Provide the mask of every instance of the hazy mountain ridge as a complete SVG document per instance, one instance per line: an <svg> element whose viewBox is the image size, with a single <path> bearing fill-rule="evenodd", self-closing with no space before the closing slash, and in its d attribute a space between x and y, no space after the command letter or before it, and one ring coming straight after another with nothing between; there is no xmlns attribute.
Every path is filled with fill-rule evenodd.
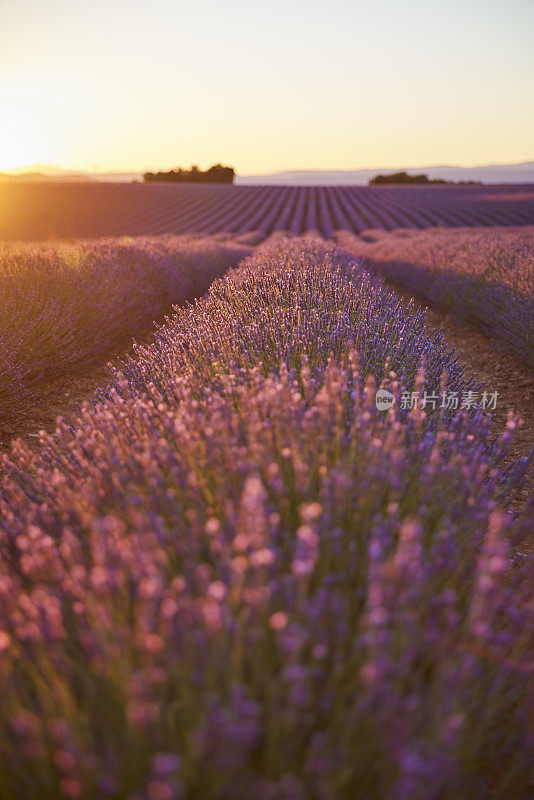
<svg viewBox="0 0 534 800"><path fill-rule="evenodd" d="M142 172L96 172L85 170L74 170L43 164L38 164L0 172L0 181L17 182L128 182L136 180L142 180Z"/></svg>
<svg viewBox="0 0 534 800"><path fill-rule="evenodd" d="M387 169L333 170L303 170L287 171L265 175L237 176L236 184L256 184L260 183L271 184L328 185L366 185L373 176L380 174L387 174L405 170L413 174L426 174L432 179L438 178L454 181L468 180L481 181L485 183L534 183L534 161L508 165L491 165L471 167L466 168L452 165L412 168L403 167Z"/></svg>
<svg viewBox="0 0 534 800"><path fill-rule="evenodd" d="M431 179L439 178L452 181L473 180L488 184L515 183L534 183L534 160L515 164L503 164L466 167L447 165L414 168L408 167L349 170L295 170L253 175L236 175L235 185L281 185L285 184L302 185L366 185L373 176L380 174L386 174L404 170L414 174L426 173ZM80 170L71 170L49 165L33 165L30 167L0 172L0 181L21 182L127 182L143 180L143 172L95 172Z"/></svg>

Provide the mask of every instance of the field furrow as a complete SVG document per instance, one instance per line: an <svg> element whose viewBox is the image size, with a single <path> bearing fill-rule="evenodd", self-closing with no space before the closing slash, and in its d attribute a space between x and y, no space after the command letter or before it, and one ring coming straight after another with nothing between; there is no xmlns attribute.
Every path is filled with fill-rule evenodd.
<svg viewBox="0 0 534 800"><path fill-rule="evenodd" d="M36 184L0 184L0 240L39 240L170 234L234 234L261 230L266 234L286 230L299 234L313 229L328 239L336 230L346 229L358 234L368 229L389 231L405 228L421 229L438 226L447 228L534 225L534 186L275 186L239 186L208 184Z"/></svg>

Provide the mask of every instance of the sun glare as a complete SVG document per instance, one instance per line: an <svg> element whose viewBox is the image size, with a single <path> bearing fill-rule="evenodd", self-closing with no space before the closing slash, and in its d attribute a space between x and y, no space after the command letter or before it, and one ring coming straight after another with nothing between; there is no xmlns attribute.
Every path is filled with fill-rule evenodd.
<svg viewBox="0 0 534 800"><path fill-rule="evenodd" d="M2 96L2 125L0 129L0 170L9 170L51 160L50 143L43 131L42 119L43 111L38 103L29 103L26 99Z"/></svg>

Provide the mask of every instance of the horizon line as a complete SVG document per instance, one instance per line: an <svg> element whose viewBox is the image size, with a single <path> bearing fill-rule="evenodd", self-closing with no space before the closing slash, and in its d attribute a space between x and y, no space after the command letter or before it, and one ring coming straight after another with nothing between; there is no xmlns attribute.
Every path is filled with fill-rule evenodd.
<svg viewBox="0 0 534 800"><path fill-rule="evenodd" d="M331 168L325 167L313 168L281 168L264 172L253 172L241 173L236 170L236 177L251 177L283 174L288 173L300 174L307 173L340 173L355 172L409 170L448 168L465 169L481 169L491 167L504 167L511 168L534 164L534 155L531 159L527 159L516 162L490 162L466 165L452 162L443 163L388 167L381 166L365 167L341 167ZM106 168L61 165L56 163L39 162L0 170L0 174L8 175L32 172L39 168L50 169L65 172L100 175L113 174L123 175L134 174L142 174L149 172L169 171L178 167L162 168L150 168L128 169Z"/></svg>

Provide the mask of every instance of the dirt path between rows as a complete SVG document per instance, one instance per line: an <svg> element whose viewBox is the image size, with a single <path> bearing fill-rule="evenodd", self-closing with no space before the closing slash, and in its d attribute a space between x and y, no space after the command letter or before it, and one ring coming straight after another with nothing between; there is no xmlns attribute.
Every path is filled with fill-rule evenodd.
<svg viewBox="0 0 534 800"><path fill-rule="evenodd" d="M111 372L108 365L129 354L133 355L133 339L128 343L116 344L98 364L75 368L57 378L44 380L36 388L36 396L31 407L20 409L9 423L4 423L0 428L0 450L9 451L13 439L19 438L33 448L37 446L39 439L39 431L44 430L50 433L55 430L56 422L58 415L70 420L75 416L84 402L92 400L98 390L110 382ZM153 325L134 340L140 344L147 344L153 340L155 329Z"/></svg>
<svg viewBox="0 0 534 800"><path fill-rule="evenodd" d="M492 428L496 433L502 431L506 425L509 410L521 418L522 424L517 434L511 449L511 459L528 455L534 445L534 372L525 364L499 345L497 341L486 336L471 325L429 306L423 298L414 296L399 285L385 281L386 286L407 301L413 300L417 309L427 309L427 322L426 327L429 333L442 329L444 333L444 339L448 346L460 354L460 359L466 366L466 376L474 375L479 383L483 383L487 392L498 392L498 401ZM522 499L526 499L530 491L534 490L534 474L531 473L527 486L522 493ZM350 252L350 237L344 237L340 244Z"/></svg>
<svg viewBox="0 0 534 800"><path fill-rule="evenodd" d="M442 329L446 343L461 353L460 359L466 366L466 375L475 375L477 381L483 383L488 392L498 392L498 399L492 429L496 434L504 430L510 410L523 421L517 432L510 453L511 459L528 456L534 444L534 374L528 367L474 328L428 306L416 298L412 298L420 309L427 309L427 328L429 332ZM531 470L527 483L521 494L521 500L525 502L534 487L534 470ZM395 286L390 287L407 300L412 296L404 293Z"/></svg>

